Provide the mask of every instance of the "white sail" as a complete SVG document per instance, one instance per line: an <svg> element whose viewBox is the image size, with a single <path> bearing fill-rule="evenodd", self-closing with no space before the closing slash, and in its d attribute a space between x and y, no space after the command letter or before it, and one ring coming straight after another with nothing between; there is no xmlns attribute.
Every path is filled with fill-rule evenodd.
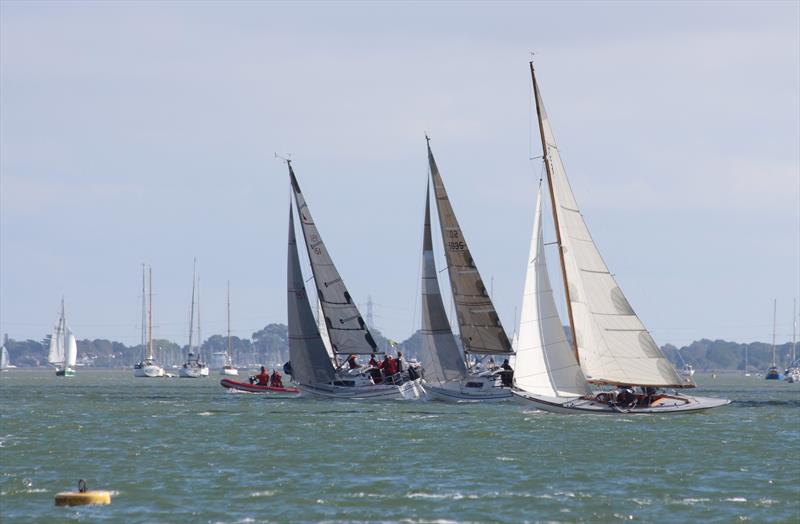
<svg viewBox="0 0 800 524"><path fill-rule="evenodd" d="M48 357L48 362L53 365L63 365L65 361L65 331L66 325L64 315L64 307L63 300L62 298L61 312L51 336Z"/></svg>
<svg viewBox="0 0 800 524"><path fill-rule="evenodd" d="M5 346L0 347L0 370L8 369L9 365L9 355L7 350Z"/></svg>
<svg viewBox="0 0 800 524"><path fill-rule="evenodd" d="M338 272L313 220L290 163L289 166L290 176L309 259L317 289L317 295L322 307L333 352L343 354L369 354L377 351L377 346L357 307Z"/></svg>
<svg viewBox="0 0 800 524"><path fill-rule="evenodd" d="M290 204L287 266L288 310L288 327L290 359L294 381L306 385L323 383L329 383L333 380L335 372L333 365L326 351L312 312L299 262L292 210Z"/></svg>
<svg viewBox="0 0 800 524"><path fill-rule="evenodd" d="M535 219L530 247L516 348L516 368L514 376L517 387L529 393L550 397L590 395L591 390L575 358L564 331L557 309L549 279L543 241L541 186L537 195Z"/></svg>
<svg viewBox="0 0 800 524"><path fill-rule="evenodd" d="M67 339L67 344L65 360L65 367L74 368L76 364L77 358L77 344L76 339L74 335L71 330L67 329L68 334Z"/></svg>
<svg viewBox="0 0 800 524"><path fill-rule="evenodd" d="M628 302L602 258L586 226L570 186L541 97L534 75L534 91L551 188L555 217L559 230L574 332L581 366L587 379L596 383L686 387L674 368L662 353L649 333Z"/></svg>
<svg viewBox="0 0 800 524"><path fill-rule="evenodd" d="M486 354L508 354L512 352L511 344L503 328L495 308L478 271L452 207L431 150L428 143L428 156L442 237L448 267L448 271L459 327L459 334L466 352Z"/></svg>
<svg viewBox="0 0 800 524"><path fill-rule="evenodd" d="M316 317L318 329L323 343L328 354L330 358L335 360L335 356L332 349L330 339L327 328L324 318L324 313L322 309L322 306L319 300L317 300L317 306Z"/></svg>
<svg viewBox="0 0 800 524"><path fill-rule="evenodd" d="M422 358L426 382L444 382L458 380L466 376L466 365L453 335L441 297L434 256L431 232L429 189L426 196L423 242L423 265L421 283L421 295L422 323L420 332L422 339Z"/></svg>

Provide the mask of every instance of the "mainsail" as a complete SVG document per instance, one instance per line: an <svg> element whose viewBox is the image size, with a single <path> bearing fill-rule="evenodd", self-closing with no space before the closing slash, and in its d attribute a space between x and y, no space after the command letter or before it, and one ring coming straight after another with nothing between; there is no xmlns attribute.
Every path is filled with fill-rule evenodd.
<svg viewBox="0 0 800 524"><path fill-rule="evenodd" d="M51 336L50 340L48 356L48 363L55 365L61 365L65 363L66 349L66 330L67 330L64 311L64 301L62 297L61 306L61 311L56 325Z"/></svg>
<svg viewBox="0 0 800 524"><path fill-rule="evenodd" d="M544 156L547 170L556 227L560 245L566 292L577 353L586 378L592 383L629 384L664 387L686 387L631 307L602 258L586 226L569 183L541 97L532 64L531 72Z"/></svg>
<svg viewBox="0 0 800 524"><path fill-rule="evenodd" d="M581 396L592 392L572 352L560 320L549 279L543 241L541 186L537 195L534 224L527 268L516 351L516 368L514 376L516 385L527 392L550 397L567 396Z"/></svg>
<svg viewBox="0 0 800 524"><path fill-rule="evenodd" d="M431 174L448 269L448 273L459 326L459 332L465 351L469 353L494 354L512 354L511 345L480 276L455 215L428 142L428 155Z"/></svg>
<svg viewBox="0 0 800 524"><path fill-rule="evenodd" d="M429 195L429 188L426 195L423 243L423 262L421 288L421 299L422 321L420 333L422 337L422 358L426 381L430 382L434 381L443 382L460 379L466 375L466 366L452 332L443 303L437 276L431 233Z"/></svg>
<svg viewBox="0 0 800 524"><path fill-rule="evenodd" d="M332 381L335 373L332 363L323 344L312 313L305 286L298 255L291 204L290 203L287 266L289 351L293 377L297 382L303 384L328 383Z"/></svg>
<svg viewBox="0 0 800 524"><path fill-rule="evenodd" d="M312 271L317 289L318 297L321 303L333 352L339 354L368 354L376 352L377 346L356 305L353 301L322 240L311 215L292 168L289 161L289 172Z"/></svg>

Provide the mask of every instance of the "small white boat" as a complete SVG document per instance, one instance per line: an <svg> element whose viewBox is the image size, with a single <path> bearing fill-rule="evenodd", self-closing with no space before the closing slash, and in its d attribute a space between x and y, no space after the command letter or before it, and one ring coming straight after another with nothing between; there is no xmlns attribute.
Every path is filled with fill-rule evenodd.
<svg viewBox="0 0 800 524"><path fill-rule="evenodd" d="M464 350L462 354L457 345L442 301L433 251L430 210L430 190L426 190L426 200L423 236L421 288L422 318L421 328L424 387L430 399L448 402L497 402L511 399L511 368L478 372L468 365L471 355L496 355L508 357L513 354L512 347L474 261L455 214L430 146L430 139L426 137L429 166L446 260L451 290L459 328L459 334Z"/></svg>
<svg viewBox="0 0 800 524"><path fill-rule="evenodd" d="M689 378L689 379L694 376L695 372L695 370L692 365L687 363L688 364L684 364L680 371L680 375L685 378Z"/></svg>
<svg viewBox="0 0 800 524"><path fill-rule="evenodd" d="M144 264L143 264L142 287L142 346L144 350L143 360L134 365L134 377L143 378L156 378L165 376L165 370L157 362L154 355L154 351L152 335L152 269L149 267L149 299L148 301L145 286L145 279Z"/></svg>
<svg viewBox="0 0 800 524"><path fill-rule="evenodd" d="M4 344L0 350L0 371L5 372L9 369L13 367L10 363L8 350Z"/></svg>
<svg viewBox="0 0 800 524"><path fill-rule="evenodd" d="M190 321L188 341L188 350L187 359L180 368L178 374L179 378L200 378L209 376L208 365L202 361L200 354L200 348L197 348L197 352L194 351L193 340L194 325L195 299L197 302L198 320L197 331L198 345L202 342L200 334L200 314L199 291L199 282L196 272L196 259L195 257L193 268L193 280L190 313Z"/></svg>
<svg viewBox="0 0 800 524"><path fill-rule="evenodd" d="M233 365L232 358L232 345L231 334L230 311L230 283L228 280L227 285L226 297L227 307L227 350L225 354L225 363L221 370L221 375L228 376L238 376L238 369Z"/></svg>
<svg viewBox="0 0 800 524"><path fill-rule="evenodd" d="M48 358L48 362L56 367L56 376L62 376L69 377L74 376L77 357L77 345L76 338L67 325L65 317L64 299L62 297L60 314L50 339Z"/></svg>
<svg viewBox="0 0 800 524"><path fill-rule="evenodd" d="M514 395L528 406L555 413L616 415L628 414L682 413L719 407L730 403L725 399L692 397L676 393L674 389L694 386L679 375L666 358L628 302L597 249L573 194L543 105L532 63L530 67L550 197L572 339L570 344L563 331L548 276L542 231L541 182L537 200L525 295L521 320ZM617 389L592 392L592 385Z"/></svg>

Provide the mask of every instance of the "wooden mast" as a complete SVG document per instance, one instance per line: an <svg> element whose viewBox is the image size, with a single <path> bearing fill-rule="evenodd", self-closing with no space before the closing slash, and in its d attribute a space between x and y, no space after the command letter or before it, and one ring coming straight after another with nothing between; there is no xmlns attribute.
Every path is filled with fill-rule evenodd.
<svg viewBox="0 0 800 524"><path fill-rule="evenodd" d="M580 363L579 352L572 307L564 255L564 249L562 241L557 211L557 205L554 192L552 172L547 142L545 137L539 91L535 76L533 61L529 62L534 92L535 102L542 146L543 156L547 174L549 191L551 199L553 217L557 240L565 294L570 327L572 334L572 338L573 348L577 362Z"/></svg>

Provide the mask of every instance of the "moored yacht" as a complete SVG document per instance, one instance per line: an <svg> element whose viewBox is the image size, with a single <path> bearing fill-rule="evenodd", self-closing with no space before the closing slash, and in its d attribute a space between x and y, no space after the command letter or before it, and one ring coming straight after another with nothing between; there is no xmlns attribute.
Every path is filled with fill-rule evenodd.
<svg viewBox="0 0 800 524"><path fill-rule="evenodd" d="M160 366L156 360L154 353L152 334L152 269L148 267L149 273L149 300L147 300L145 285L145 279L144 266L143 264L142 287L142 345L144 352L142 360L134 365L134 377L143 378L154 378L166 376L164 368Z"/></svg>

